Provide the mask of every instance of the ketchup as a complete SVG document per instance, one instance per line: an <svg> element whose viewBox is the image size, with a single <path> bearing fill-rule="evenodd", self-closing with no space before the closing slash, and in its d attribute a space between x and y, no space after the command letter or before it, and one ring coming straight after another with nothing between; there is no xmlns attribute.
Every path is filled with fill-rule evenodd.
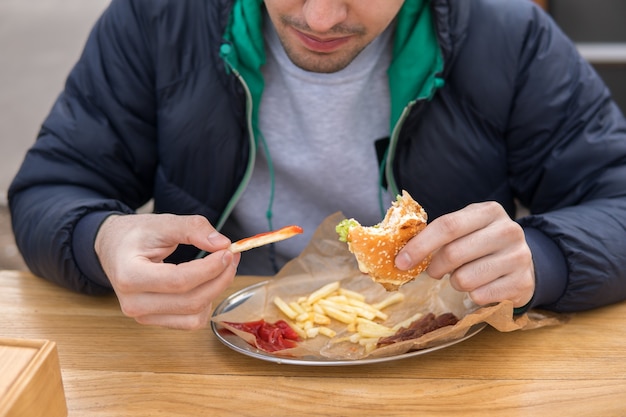
<svg viewBox="0 0 626 417"><path fill-rule="evenodd" d="M258 348L268 352L273 352L290 348L296 347L300 336L283 320L279 320L274 323L269 323L262 319L261 320L242 323L225 322L231 327L254 335L256 339L256 344Z"/></svg>

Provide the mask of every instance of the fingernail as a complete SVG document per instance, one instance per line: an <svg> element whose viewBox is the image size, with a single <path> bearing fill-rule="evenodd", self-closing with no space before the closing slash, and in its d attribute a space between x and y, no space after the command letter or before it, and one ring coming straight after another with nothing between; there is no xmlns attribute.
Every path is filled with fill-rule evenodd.
<svg viewBox="0 0 626 417"><path fill-rule="evenodd" d="M211 233L208 237L209 242L214 245L217 246L224 246L230 244L230 240L228 238L216 231Z"/></svg>
<svg viewBox="0 0 626 417"><path fill-rule="evenodd" d="M410 256L405 252L401 252L396 258L395 263L396 267L401 270L409 270L412 265L412 260Z"/></svg>

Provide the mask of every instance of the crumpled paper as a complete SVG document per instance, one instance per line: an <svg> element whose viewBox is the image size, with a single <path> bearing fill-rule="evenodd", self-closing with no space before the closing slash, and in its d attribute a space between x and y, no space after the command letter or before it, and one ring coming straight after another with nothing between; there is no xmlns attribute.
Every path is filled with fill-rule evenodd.
<svg viewBox="0 0 626 417"><path fill-rule="evenodd" d="M351 360L394 356L416 350L440 346L462 338L478 326L489 325L502 332L533 329L567 322L569 316L539 311L532 311L514 317L512 302L506 301L493 305L481 307L474 304L466 293L458 292L452 288L447 277L437 281L423 274L399 289L405 296L405 300L384 310L389 316L383 324L390 327L418 312L440 314L451 312L460 319L457 324L438 329L413 340L405 341L378 348L368 353L360 345L342 340L346 334L345 325L337 322L330 326L338 334L332 339L322 336L299 342L297 347L274 352L273 355L312 360L318 359ZM274 296L279 296L288 302L307 295L328 283L339 280L342 287L362 293L368 303L376 303L390 294L381 286L359 271L354 255L349 252L346 244L338 240L334 227L345 218L340 212L327 218L315 232L309 244L300 256L287 263L267 284L262 286L247 300L233 309L213 317L213 321L255 346L255 336L228 326L227 322L241 323L263 319L268 322L286 319L273 303Z"/></svg>

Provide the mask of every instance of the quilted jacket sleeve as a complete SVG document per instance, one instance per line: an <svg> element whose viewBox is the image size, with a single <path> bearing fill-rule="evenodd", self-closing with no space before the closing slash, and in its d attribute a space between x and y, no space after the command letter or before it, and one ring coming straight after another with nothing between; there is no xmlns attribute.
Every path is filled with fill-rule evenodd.
<svg viewBox="0 0 626 417"><path fill-rule="evenodd" d="M93 241L101 221L112 212L130 213L150 199L156 162L154 78L146 33L147 24L137 17L133 1L113 1L98 21L88 39L82 55L68 77L65 87L42 126L36 142L28 152L9 190L9 199L16 241L28 266L34 273L68 288L87 293L98 293L109 290L110 286L100 267L93 249ZM74 251L81 251L87 254L78 263ZM81 231L73 238L78 227Z"/></svg>
<svg viewBox="0 0 626 417"><path fill-rule="evenodd" d="M626 299L626 136L626 122L601 79L548 17L536 12L524 27L524 44L518 56L514 105L510 112L507 136L512 186L531 211L531 215L519 221L525 228L538 230L556 244L563 258L543 259L543 263L557 263L564 258L567 280L563 293L546 307L558 311L580 311ZM551 280L550 274L553 269L538 267L537 273L538 286ZM536 258L546 258L540 246L532 247Z"/></svg>

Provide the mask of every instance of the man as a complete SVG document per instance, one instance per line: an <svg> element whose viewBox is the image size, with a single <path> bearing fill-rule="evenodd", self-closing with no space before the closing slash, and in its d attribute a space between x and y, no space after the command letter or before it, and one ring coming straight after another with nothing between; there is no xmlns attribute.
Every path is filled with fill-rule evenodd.
<svg viewBox="0 0 626 417"><path fill-rule="evenodd" d="M236 272L271 274L300 251L308 239L286 241L241 257L227 251L230 240L288 224L300 224L310 234L324 217L339 210L365 224L377 222L394 195L406 188L428 211L432 223L397 255L396 265L405 270L433 252L428 274L436 279L450 272L452 284L480 305L510 299L520 311L533 307L575 312L626 299L626 259L622 249L626 228L626 123L603 83L549 18L528 0L257 0L171 1L114 0L96 25L78 62L9 190L16 239L28 265L36 273L62 285L91 294L114 289L124 313L141 323L193 329L207 325L213 299L230 284ZM528 207L532 214L514 221L516 200ZM133 214L152 197L156 214Z"/></svg>

